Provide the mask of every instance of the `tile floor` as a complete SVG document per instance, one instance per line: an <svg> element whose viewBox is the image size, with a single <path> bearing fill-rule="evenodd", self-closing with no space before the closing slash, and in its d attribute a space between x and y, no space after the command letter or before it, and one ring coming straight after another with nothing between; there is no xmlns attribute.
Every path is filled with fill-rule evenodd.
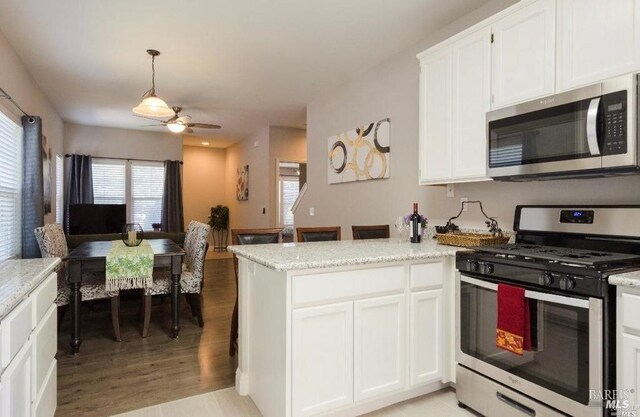
<svg viewBox="0 0 640 417"><path fill-rule="evenodd" d="M117 417L168 417L178 416L201 417L261 417L260 413L249 397L243 397L238 395L233 387L208 393L194 396L179 400L137 410L117 415ZM370 417L380 417L384 416L393 417L454 417L477 416L458 407L454 391L450 389L445 389L437 392L409 400L366 415Z"/></svg>

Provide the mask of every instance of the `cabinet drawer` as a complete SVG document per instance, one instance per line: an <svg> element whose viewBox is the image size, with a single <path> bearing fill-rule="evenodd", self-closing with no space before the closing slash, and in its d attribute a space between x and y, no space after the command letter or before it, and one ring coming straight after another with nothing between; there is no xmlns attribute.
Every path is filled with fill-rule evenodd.
<svg viewBox="0 0 640 417"><path fill-rule="evenodd" d="M441 261L421 264L411 265L410 269L411 285L411 289L441 287L443 282L443 265Z"/></svg>
<svg viewBox="0 0 640 417"><path fill-rule="evenodd" d="M55 357L57 346L57 308L53 305L51 305L43 320L37 326L32 335L32 350L33 388L33 398L37 398L41 390L48 372Z"/></svg>
<svg viewBox="0 0 640 417"><path fill-rule="evenodd" d="M633 294L627 293L622 293L622 307L623 311L622 318L623 326L628 329L631 329L640 331L640 320L637 319L640 317L640 295Z"/></svg>
<svg viewBox="0 0 640 417"><path fill-rule="evenodd" d="M53 273L31 293L33 317L32 318L32 328L35 328L54 302L57 295L57 273Z"/></svg>
<svg viewBox="0 0 640 417"><path fill-rule="evenodd" d="M349 298L372 294L400 291L404 289L405 273L404 266L397 265L387 267L373 268L305 275L293 277L293 304L299 304L329 300Z"/></svg>
<svg viewBox="0 0 640 417"><path fill-rule="evenodd" d="M34 400L32 416L35 417L53 417L57 406L57 361L54 359L46 375L46 378L44 382L43 389L39 396Z"/></svg>
<svg viewBox="0 0 640 417"><path fill-rule="evenodd" d="M31 325L32 323L31 298L27 298L9 313L2 321L1 327L2 331L0 351L0 355L3 367L6 367L20 349L27 341L32 329Z"/></svg>

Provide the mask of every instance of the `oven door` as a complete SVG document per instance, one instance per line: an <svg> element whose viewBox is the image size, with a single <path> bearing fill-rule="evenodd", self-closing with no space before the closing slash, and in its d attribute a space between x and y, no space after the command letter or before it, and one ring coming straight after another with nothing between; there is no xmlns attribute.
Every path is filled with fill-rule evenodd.
<svg viewBox="0 0 640 417"><path fill-rule="evenodd" d="M602 299L570 297L535 291L525 286L531 314L532 350L520 356L496 347L497 305L497 283L459 273L457 284L458 293L457 306L457 363L570 415L593 416L602 416L602 408L589 405L589 389L601 390L603 386L603 338Z"/></svg>

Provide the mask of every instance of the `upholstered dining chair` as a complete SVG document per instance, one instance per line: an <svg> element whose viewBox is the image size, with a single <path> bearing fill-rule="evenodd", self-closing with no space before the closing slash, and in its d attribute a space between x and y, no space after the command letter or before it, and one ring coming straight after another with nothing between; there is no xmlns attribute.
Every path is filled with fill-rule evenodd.
<svg viewBox="0 0 640 417"><path fill-rule="evenodd" d="M87 301L110 298L111 304L112 321L114 336L117 341L121 341L119 321L119 291L107 291L104 273L88 272L84 272L82 282L81 290L82 300ZM58 257L63 258L68 255L68 248L65 235L62 226L56 223L36 228L34 232L37 241L43 258L54 257ZM70 291L68 283L66 263L62 262L56 268L58 287L58 293L55 302L59 308L58 319L58 326L59 328L70 300Z"/></svg>
<svg viewBox="0 0 640 417"><path fill-rule="evenodd" d="M371 239L390 238L390 229L389 225L362 225L356 226L352 225L352 235L354 240L367 239Z"/></svg>
<svg viewBox="0 0 640 417"><path fill-rule="evenodd" d="M263 228L259 229L231 229L232 245L238 245L262 244L277 243L281 243L283 228ZM233 257L236 286L236 297L231 324L229 352L229 356L234 356L237 350L238 326L238 261L235 253Z"/></svg>
<svg viewBox="0 0 640 417"><path fill-rule="evenodd" d="M204 283L204 266L207 252L209 247L208 238L211 229L209 225L195 221L191 221L187 229L184 244L185 255L180 279L181 287L181 292L185 297L190 307L192 316L196 317L200 328L204 325L202 310L202 291ZM169 294L171 290L171 271L167 269L154 271L153 278L153 286L144 290L144 313L142 337L147 337L149 328L151 312L152 296Z"/></svg>
<svg viewBox="0 0 640 417"><path fill-rule="evenodd" d="M296 234L298 242L305 242L328 241L339 241L341 238L341 226L331 226L329 227L300 227L296 228Z"/></svg>

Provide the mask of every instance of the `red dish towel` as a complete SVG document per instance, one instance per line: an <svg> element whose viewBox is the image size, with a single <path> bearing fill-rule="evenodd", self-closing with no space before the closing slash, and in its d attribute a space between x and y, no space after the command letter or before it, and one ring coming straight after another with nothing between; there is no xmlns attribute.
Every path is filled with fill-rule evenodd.
<svg viewBox="0 0 640 417"><path fill-rule="evenodd" d="M498 284L497 296L498 308L498 313L496 335L496 346L519 355L523 355L523 351L531 351L530 328L530 319L529 304L525 297L525 290L519 287L502 284Z"/></svg>

